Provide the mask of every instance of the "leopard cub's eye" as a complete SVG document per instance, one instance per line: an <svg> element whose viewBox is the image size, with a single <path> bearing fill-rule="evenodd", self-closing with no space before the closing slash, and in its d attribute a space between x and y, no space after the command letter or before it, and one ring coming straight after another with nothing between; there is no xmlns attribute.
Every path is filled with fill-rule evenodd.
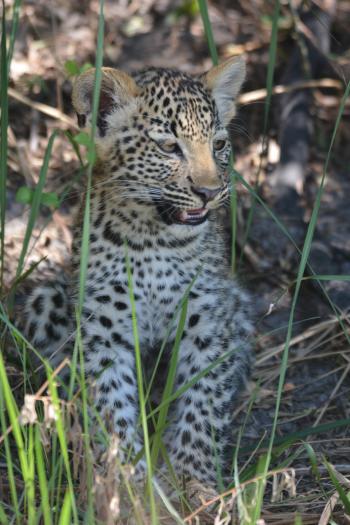
<svg viewBox="0 0 350 525"><path fill-rule="evenodd" d="M227 140L225 139L219 139L214 141L213 146L214 150L218 152L224 149L227 143Z"/></svg>
<svg viewBox="0 0 350 525"><path fill-rule="evenodd" d="M172 154L176 154L181 155L182 153L181 149L178 145L176 141L169 140L159 141L158 144L159 148L166 153Z"/></svg>

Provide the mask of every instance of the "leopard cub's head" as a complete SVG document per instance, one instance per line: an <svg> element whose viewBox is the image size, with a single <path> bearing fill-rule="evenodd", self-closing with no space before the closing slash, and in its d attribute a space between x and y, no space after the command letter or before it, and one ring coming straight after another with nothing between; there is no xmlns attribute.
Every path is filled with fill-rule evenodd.
<svg viewBox="0 0 350 525"><path fill-rule="evenodd" d="M245 65L242 59L232 58L199 77L193 77L174 70L150 68L131 76L117 69L103 68L96 131L96 146L97 154L103 166L104 176L113 187L114 200L118 199L135 206L148 206L156 209L165 222L170 223L197 225L205 221L210 210L216 208L227 198L229 181L226 170L230 154L230 144L226 127L235 114L235 100L245 76ZM78 116L79 125L88 130L91 126L92 105L95 77L95 69L78 76L73 89L73 104Z"/></svg>

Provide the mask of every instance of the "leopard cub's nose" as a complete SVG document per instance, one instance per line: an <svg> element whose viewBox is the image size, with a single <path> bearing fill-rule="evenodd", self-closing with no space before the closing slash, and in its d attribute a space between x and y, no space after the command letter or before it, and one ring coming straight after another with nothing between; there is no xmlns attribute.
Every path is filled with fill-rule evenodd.
<svg viewBox="0 0 350 525"><path fill-rule="evenodd" d="M214 189L203 187L198 187L192 186L191 189L193 193L199 196L202 200L204 204L212 200L222 191L222 187L214 188Z"/></svg>

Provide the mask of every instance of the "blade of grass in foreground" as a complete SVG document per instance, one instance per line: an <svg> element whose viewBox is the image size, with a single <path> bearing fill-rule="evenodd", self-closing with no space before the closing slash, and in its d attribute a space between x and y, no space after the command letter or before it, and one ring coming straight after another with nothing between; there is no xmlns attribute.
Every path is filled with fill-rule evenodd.
<svg viewBox="0 0 350 525"><path fill-rule="evenodd" d="M271 460L272 452L278 419L288 361L290 343L292 336L293 325L296 306L303 278L311 248L312 241L316 225L327 173L333 147L335 139L343 112L344 112L345 104L350 92L350 81L345 90L339 109L331 140L326 159L322 176L306 235L300 261L295 289L292 301L287 332L286 340L281 363L279 381L277 392L276 405L270 440L266 458L264 473L267 474ZM266 479L261 479L260 484L256 507L253 517L253 523L255 523L260 515L264 492L266 483Z"/></svg>
<svg viewBox="0 0 350 525"><path fill-rule="evenodd" d="M44 188L53 146L54 141L60 131L55 130L50 137L45 153L44 160L40 171L38 183L36 186L33 196L29 217L25 234L19 259L15 278L18 279L23 269L25 257L28 249L29 244L37 217L38 217L42 193Z"/></svg>
<svg viewBox="0 0 350 525"><path fill-rule="evenodd" d="M61 511L59 520L58 525L71 525L71 514L72 510L71 503L71 498L68 489L65 494L62 509Z"/></svg>
<svg viewBox="0 0 350 525"><path fill-rule="evenodd" d="M170 514L178 525L185 525L185 523L171 503L168 499L164 492L156 480L153 480L156 489L159 496L162 500L165 506Z"/></svg>
<svg viewBox="0 0 350 525"><path fill-rule="evenodd" d="M6 514L2 504L0 501L0 524L3 525L9 525L10 522L9 521Z"/></svg>
<svg viewBox="0 0 350 525"><path fill-rule="evenodd" d="M91 128L90 139L88 147L88 158L87 181L85 197L82 238L81 247L81 259L79 279L79 314L81 314L84 299L88 260L89 248L90 220L90 207L91 193L92 177L95 160L95 139L97 124L97 119L99 104L102 75L103 52L104 30L104 0L99 0L99 9L98 32L96 57L95 66L95 73L92 105Z"/></svg>
<svg viewBox="0 0 350 525"><path fill-rule="evenodd" d="M302 519L299 513L297 513L295 517L294 525L303 525Z"/></svg>
<svg viewBox="0 0 350 525"><path fill-rule="evenodd" d="M93 461L91 451L89 432L90 422L88 407L88 387L85 374L85 368L83 348L83 343L81 333L81 326L77 315L77 324L76 335L72 365L72 373L70 386L73 393L73 380L76 375L76 371L77 357L80 366L78 374L80 383L82 406L83 425L84 431L84 460L86 465L87 477L87 489L90 493L88 495L88 502L86 516L86 522L89 524L94 522L94 509L92 493L93 487Z"/></svg>
<svg viewBox="0 0 350 525"><path fill-rule="evenodd" d="M10 423L12 426L12 431L16 444L20 465L21 474L23 478L25 490L25 494L27 497L27 491L31 489L34 481L30 469L21 427L18 417L19 412L15 401L12 392L7 376L2 352L0 350L0 382L5 403L7 410ZM32 509L30 506L28 519L33 519L32 513Z"/></svg>
<svg viewBox="0 0 350 525"><path fill-rule="evenodd" d="M1 75L0 86L0 105L1 113L0 136L0 267L0 287L2 289L4 268L4 261L5 223L6 201L7 158L8 142L7 136L8 122L8 96L7 92L8 88L7 51L6 44L6 34L5 5L3 0L2 3L2 28L0 56L1 63L0 68Z"/></svg>
<svg viewBox="0 0 350 525"><path fill-rule="evenodd" d="M241 484L239 476L238 458L241 440L253 407L254 403L255 403L258 389L256 388L251 397L249 403L243 423L239 430L238 435L237 441L235 445L234 455L231 470L231 476L233 470L234 478L234 485L237 491L237 506L240 519L243 520L243 517L247 515L247 511L245 507L245 504L240 486Z"/></svg>
<svg viewBox="0 0 350 525"><path fill-rule="evenodd" d="M160 450L162 431L165 428L169 405L166 400L172 395L174 385L177 367L179 353L181 340L185 325L187 316L188 296L189 290L183 301L182 307L175 337L175 341L172 349L170 362L166 382L163 393L161 402L162 408L160 409L155 429L155 437L153 443L151 457L153 468L155 468Z"/></svg>
<svg viewBox="0 0 350 525"><path fill-rule="evenodd" d="M95 141L102 75L104 32L104 0L99 0L99 9L97 43L94 85L92 103L91 130L88 148L88 157L87 180L85 194L81 248L81 253L79 277L79 294L77 314L77 325L79 334L80 330L81 315L84 301L88 262L89 250L90 222L90 209L92 178L93 170L95 162ZM93 521L93 480L92 463L90 457L89 419L88 415L86 389L84 374L84 366L81 367L81 380L84 388L83 405L84 444L87 473L87 491L88 495L87 516L88 523ZM82 341L79 338L79 353L81 364L82 366L83 355Z"/></svg>
<svg viewBox="0 0 350 525"><path fill-rule="evenodd" d="M212 61L214 65L218 65L218 55L213 34L208 12L207 1L205 0L198 0L198 3L201 16L205 32Z"/></svg>
<svg viewBox="0 0 350 525"><path fill-rule="evenodd" d="M152 460L151 455L149 435L147 423L146 404L144 387L143 382L143 376L141 354L137 324L136 305L134 295L131 268L126 246L125 256L127 272L128 284L132 318L132 325L134 340L135 360L140 412L143 435L146 462L147 466L147 488L150 501L151 521L152 525L156 525L159 523L155 501L152 480Z"/></svg>
<svg viewBox="0 0 350 525"><path fill-rule="evenodd" d="M4 408L5 408L3 392L2 386L0 383L0 423L1 433L4 437L5 454L8 479L9 486L12 505L14 509L14 513L17 525L20 525L23 521L19 508L18 498L14 473L14 469L11 452L10 446L7 434L7 428Z"/></svg>
<svg viewBox="0 0 350 525"><path fill-rule="evenodd" d="M7 60L7 65L8 75L10 71L11 62L13 54L14 47L19 20L20 10L22 0L15 0L13 7L12 23L11 27L11 31L9 41L9 46Z"/></svg>
<svg viewBox="0 0 350 525"><path fill-rule="evenodd" d="M34 443L35 453L36 468L38 475L40 495L41 504L41 508L43 516L44 525L52 525L50 506L48 488L48 484L46 476L46 470L44 456L42 448L41 438L39 425L35 425L35 439Z"/></svg>
<svg viewBox="0 0 350 525"><path fill-rule="evenodd" d="M338 492L339 496L340 499L344 507L346 514L350 516L350 497L348 492L348 495L338 480L336 476L334 467L328 462L326 461L324 462L336 491Z"/></svg>
<svg viewBox="0 0 350 525"><path fill-rule="evenodd" d="M31 423L27 428L28 437L27 442L27 448L26 453L28 460L28 468L30 480L26 488L27 496L28 518L28 525L36 525L37 521L36 505L35 498L35 477L34 454L34 428Z"/></svg>
<svg viewBox="0 0 350 525"><path fill-rule="evenodd" d="M62 456L66 473L68 484L68 491L70 502L70 508L72 508L73 514L73 523L76 525L79 523L73 483L69 458L67 441L65 431L63 417L55 381L52 377L52 372L47 365L47 374L49 385L49 390L55 412L55 423Z"/></svg>

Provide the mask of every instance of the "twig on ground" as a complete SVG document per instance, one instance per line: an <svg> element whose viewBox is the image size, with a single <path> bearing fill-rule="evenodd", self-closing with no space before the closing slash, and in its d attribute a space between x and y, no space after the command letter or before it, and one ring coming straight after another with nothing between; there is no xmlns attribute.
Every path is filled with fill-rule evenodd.
<svg viewBox="0 0 350 525"><path fill-rule="evenodd" d="M8 88L8 95L19 102L24 104L36 110L62 122L70 127L75 129L79 129L77 123L71 118L66 115L60 110L50 106L46 104L33 101L29 98L12 88Z"/></svg>
<svg viewBox="0 0 350 525"><path fill-rule="evenodd" d="M308 89L321 88L328 88L335 89L340 91L344 90L344 84L339 80L328 78L317 80L310 80L301 82L297 82L292 85L279 85L275 86L272 90L272 95L279 95L289 93L296 90ZM241 94L237 99L238 104L242 105L251 103L263 100L267 97L267 90L264 88Z"/></svg>

